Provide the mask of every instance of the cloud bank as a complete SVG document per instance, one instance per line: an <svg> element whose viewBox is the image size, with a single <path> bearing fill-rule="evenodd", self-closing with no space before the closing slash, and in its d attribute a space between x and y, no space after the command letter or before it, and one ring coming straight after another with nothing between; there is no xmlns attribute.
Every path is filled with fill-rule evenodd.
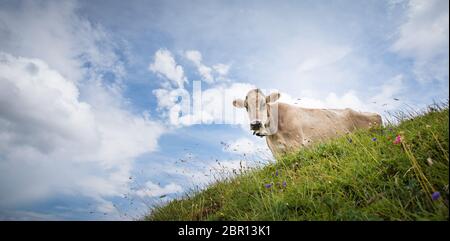
<svg viewBox="0 0 450 241"><path fill-rule="evenodd" d="M164 131L163 126L153 120L145 113L134 113L128 110L126 100L122 95L122 79L126 74L123 60L115 53L116 43L101 27L95 26L75 13L76 5L72 2L48 2L40 3L29 1L22 4L14 11L0 10L1 32L7 35L1 38L0 67L0 205L2 218L14 218L15 213L21 215L20 207L28 207L34 203L40 202L62 195L88 198L96 205L95 210L102 212L109 212L111 218L118 215L109 198L118 196L128 189L130 172L135 158L158 148L157 139ZM116 77L112 80L105 79L106 74ZM34 218L40 215L35 215L28 218Z"/></svg>

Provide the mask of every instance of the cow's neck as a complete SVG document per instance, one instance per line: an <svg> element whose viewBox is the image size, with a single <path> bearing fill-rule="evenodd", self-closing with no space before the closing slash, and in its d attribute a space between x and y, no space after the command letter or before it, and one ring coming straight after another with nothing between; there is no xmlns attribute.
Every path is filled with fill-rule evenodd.
<svg viewBox="0 0 450 241"><path fill-rule="evenodd" d="M267 104L267 114L268 116L267 121L265 124L265 128L267 132L267 135L272 135L276 133L278 128L278 122L274 120L274 118L278 118L278 110L276 113L272 113L274 112L272 106L273 105L278 105L278 103L273 103L275 104Z"/></svg>

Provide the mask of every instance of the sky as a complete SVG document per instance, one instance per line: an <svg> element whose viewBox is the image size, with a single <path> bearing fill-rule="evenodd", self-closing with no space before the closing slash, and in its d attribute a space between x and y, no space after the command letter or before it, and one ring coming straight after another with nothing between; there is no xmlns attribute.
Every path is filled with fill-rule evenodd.
<svg viewBox="0 0 450 241"><path fill-rule="evenodd" d="M412 0L242 1L195 0L183 1L104 1L30 1L0 0L0 220L136 220L149 212L150 208L204 187L209 183L239 170L273 161L264 140L251 135L245 110L232 108L233 98L243 98L248 90L258 87L268 93L275 90L281 93L280 101L307 108L352 108L359 111L372 111L384 115L403 108L422 108L434 101L446 101L449 95L449 2L445 0Z"/></svg>

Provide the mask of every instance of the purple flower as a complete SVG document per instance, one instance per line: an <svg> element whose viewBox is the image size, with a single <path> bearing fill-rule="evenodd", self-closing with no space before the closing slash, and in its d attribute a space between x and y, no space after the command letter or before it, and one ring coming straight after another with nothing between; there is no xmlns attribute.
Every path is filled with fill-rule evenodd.
<svg viewBox="0 0 450 241"><path fill-rule="evenodd" d="M288 186L287 185L286 181L283 181L282 186L284 187Z"/></svg>
<svg viewBox="0 0 450 241"><path fill-rule="evenodd" d="M378 139L375 137L371 139L373 140L371 141L375 141L374 142Z"/></svg>
<svg viewBox="0 0 450 241"><path fill-rule="evenodd" d="M440 196L440 192L434 192L432 195L432 200L436 201L437 200L439 199L441 195Z"/></svg>
<svg viewBox="0 0 450 241"><path fill-rule="evenodd" d="M265 188L269 189L270 188L272 187L272 184L265 184L265 186L264 184Z"/></svg>
<svg viewBox="0 0 450 241"><path fill-rule="evenodd" d="M277 169L275 175L278 176L279 174Z"/></svg>

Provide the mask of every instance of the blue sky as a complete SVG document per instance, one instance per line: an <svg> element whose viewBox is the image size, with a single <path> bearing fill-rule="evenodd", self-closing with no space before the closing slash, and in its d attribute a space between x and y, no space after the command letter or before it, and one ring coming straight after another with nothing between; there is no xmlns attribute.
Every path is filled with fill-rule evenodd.
<svg viewBox="0 0 450 241"><path fill-rule="evenodd" d="M336 1L50 1L19 1L1 0L0 5L0 219L32 220L36 219L77 220L130 219L137 218L148 211L148 207L172 199L197 186L202 187L214 179L211 173L264 163L271 160L263 139L252 136L245 121L245 112L232 109L230 100L221 98L224 93L242 98L250 88L281 91L281 101L304 107L337 108L351 108L385 114L408 106L420 108L434 101L448 100L449 25L448 0ZM202 89L202 115L174 115L174 111L183 104L176 98L179 93L192 95L194 81L200 81ZM221 110L232 111L239 121L233 124L220 124Z"/></svg>

